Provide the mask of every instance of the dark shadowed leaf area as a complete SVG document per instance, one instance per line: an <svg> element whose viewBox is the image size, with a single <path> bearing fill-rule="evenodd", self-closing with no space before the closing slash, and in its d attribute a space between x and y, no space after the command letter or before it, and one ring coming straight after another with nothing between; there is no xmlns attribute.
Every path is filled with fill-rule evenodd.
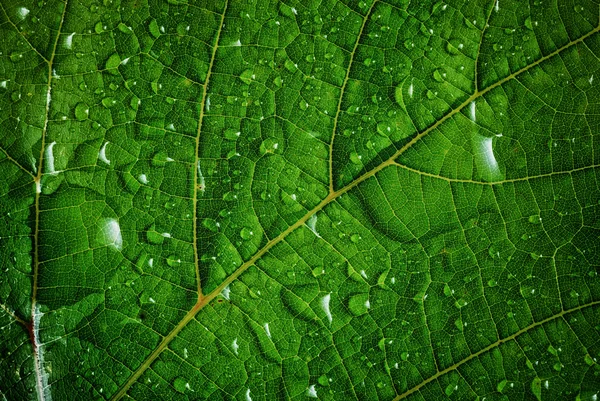
<svg viewBox="0 0 600 401"><path fill-rule="evenodd" d="M316 0L1 0L0 11L0 400L240 400L471 400L596 401L600 391L600 9L599 0Z"/></svg>

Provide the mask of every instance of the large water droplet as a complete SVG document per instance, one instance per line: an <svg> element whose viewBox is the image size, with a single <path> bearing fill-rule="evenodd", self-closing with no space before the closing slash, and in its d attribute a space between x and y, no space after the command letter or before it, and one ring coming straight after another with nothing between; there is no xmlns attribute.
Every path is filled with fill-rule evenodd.
<svg viewBox="0 0 600 401"><path fill-rule="evenodd" d="M223 132L223 137L224 135L225 139L234 141L237 140L241 133L238 131L234 129L227 129Z"/></svg>
<svg viewBox="0 0 600 401"><path fill-rule="evenodd" d="M245 240L249 240L250 239L254 236L254 232L249 228L247 227L245 227L241 229L240 233L240 237Z"/></svg>
<svg viewBox="0 0 600 401"><path fill-rule="evenodd" d="M435 81L440 82L444 82L445 78L444 79L445 73L439 70L435 70L433 73L433 77Z"/></svg>
<svg viewBox="0 0 600 401"><path fill-rule="evenodd" d="M239 79L246 84L250 84L254 78L254 75L252 70L248 69L241 73Z"/></svg>
<svg viewBox="0 0 600 401"><path fill-rule="evenodd" d="M75 108L75 116L79 121L83 121L87 119L89 114L89 107L84 103L78 103Z"/></svg>
<svg viewBox="0 0 600 401"><path fill-rule="evenodd" d="M173 382L173 386L177 392L183 393L187 390L185 389L190 389L190 385L189 384L185 379L181 377L176 377Z"/></svg>
<svg viewBox="0 0 600 401"><path fill-rule="evenodd" d="M368 309L370 308L369 295L365 293L360 293L362 294L358 294L351 296L348 300L348 308L351 313L356 316L359 316L363 314L367 313Z"/></svg>
<svg viewBox="0 0 600 401"><path fill-rule="evenodd" d="M117 102L116 99L115 99L111 97L107 97L102 99L102 103L104 107L109 108L110 108L116 105Z"/></svg>
<svg viewBox="0 0 600 401"><path fill-rule="evenodd" d="M361 165L362 164L361 159L363 157L357 154L359 153L355 152L351 152L350 156L350 160L353 164L357 165Z"/></svg>
<svg viewBox="0 0 600 401"><path fill-rule="evenodd" d="M162 244L165 238L162 234L157 232L154 224L147 230L146 234L147 240L152 244Z"/></svg>
<svg viewBox="0 0 600 401"><path fill-rule="evenodd" d="M260 146L259 150L261 155L270 154L278 154L282 152L282 147L278 139L274 138L268 138L264 140L263 140Z"/></svg>
<svg viewBox="0 0 600 401"><path fill-rule="evenodd" d="M205 218L202 223L204 227L213 232L218 232L219 230L220 224L213 219L209 218Z"/></svg>
<svg viewBox="0 0 600 401"><path fill-rule="evenodd" d="M176 267L181 265L181 259L178 257L174 255L170 255L167 259L167 264L171 267Z"/></svg>

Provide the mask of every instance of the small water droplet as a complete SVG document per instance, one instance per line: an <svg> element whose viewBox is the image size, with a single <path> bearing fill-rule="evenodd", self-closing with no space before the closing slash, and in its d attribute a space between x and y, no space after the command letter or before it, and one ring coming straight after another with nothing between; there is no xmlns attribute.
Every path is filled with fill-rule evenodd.
<svg viewBox="0 0 600 401"><path fill-rule="evenodd" d="M176 267L180 265L181 263L181 259L174 255L170 255L167 259L167 264L171 267Z"/></svg>
<svg viewBox="0 0 600 401"><path fill-rule="evenodd" d="M250 239L254 236L254 233L250 228L246 227L245 227L240 230L240 237L245 240L249 240Z"/></svg>

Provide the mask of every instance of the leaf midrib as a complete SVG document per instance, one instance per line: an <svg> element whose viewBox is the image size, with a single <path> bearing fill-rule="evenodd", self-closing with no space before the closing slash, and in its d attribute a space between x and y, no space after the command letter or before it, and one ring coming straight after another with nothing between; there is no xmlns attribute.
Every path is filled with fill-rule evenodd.
<svg viewBox="0 0 600 401"><path fill-rule="evenodd" d="M61 17L52 50L50 60L43 59L48 63L48 72L46 98L45 113L41 141L40 154L35 178L36 190L34 203L35 217L35 224L33 236L34 241L33 248L34 255L33 266L32 300L31 303L31 320L27 324L33 351L35 368L37 396L39 401L45 401L45 392L43 375L45 371L45 367L41 365L41 351L37 349L40 342L38 330L36 326L36 310L39 268L39 241L40 211L41 181L43 174L45 145L48 128L51 99L54 60L58 43L61 33L68 5L68 0L65 0Z"/></svg>

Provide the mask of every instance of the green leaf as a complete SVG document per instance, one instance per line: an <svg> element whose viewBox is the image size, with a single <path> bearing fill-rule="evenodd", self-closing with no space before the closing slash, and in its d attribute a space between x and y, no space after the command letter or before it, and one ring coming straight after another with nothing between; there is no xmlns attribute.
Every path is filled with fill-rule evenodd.
<svg viewBox="0 0 600 401"><path fill-rule="evenodd" d="M516 0L307 2L213 1L8 1L0 3L0 386L0 398L10 400L133 399L262 400L285 399L361 400L482 399L588 400L597 398L600 350L600 195L598 175L600 148L600 10L596 2L521 2Z"/></svg>

